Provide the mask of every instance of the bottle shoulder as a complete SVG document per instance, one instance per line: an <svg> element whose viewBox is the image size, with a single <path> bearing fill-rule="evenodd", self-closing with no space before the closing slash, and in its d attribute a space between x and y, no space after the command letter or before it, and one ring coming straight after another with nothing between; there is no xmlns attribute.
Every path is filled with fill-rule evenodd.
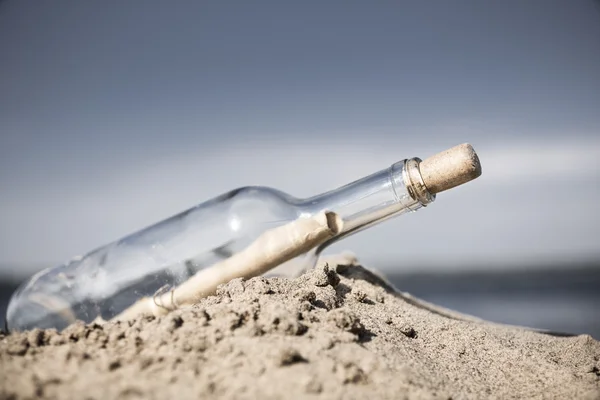
<svg viewBox="0 0 600 400"><path fill-rule="evenodd" d="M259 214L284 217L289 218L295 218L298 212L297 207L299 203L297 199L283 191L268 187L262 186L246 186L234 190L227 193L224 203L228 203L228 207L229 213L245 219L254 219Z"/></svg>
<svg viewBox="0 0 600 400"><path fill-rule="evenodd" d="M237 188L223 194L214 200L223 201L240 199L241 200L246 200L253 199L253 200L269 202L269 201L280 202L286 202L293 205L300 203L301 200L281 190L266 186L255 185L255 186L250 185Z"/></svg>

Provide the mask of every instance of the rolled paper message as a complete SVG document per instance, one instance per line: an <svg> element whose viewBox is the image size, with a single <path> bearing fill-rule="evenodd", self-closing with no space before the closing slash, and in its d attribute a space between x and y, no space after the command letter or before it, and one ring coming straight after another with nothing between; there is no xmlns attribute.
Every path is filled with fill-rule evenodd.
<svg viewBox="0 0 600 400"><path fill-rule="evenodd" d="M152 297L144 297L115 317L111 320L126 320L138 318L144 316L160 316L180 307L192 305L196 303L201 299L215 293L218 286L236 278L242 278L247 279L258 276L314 248L328 240L343 230L343 220L335 212L323 212L308 218L300 218L282 226L266 231L246 248L240 252L210 267L200 271L171 291Z"/></svg>

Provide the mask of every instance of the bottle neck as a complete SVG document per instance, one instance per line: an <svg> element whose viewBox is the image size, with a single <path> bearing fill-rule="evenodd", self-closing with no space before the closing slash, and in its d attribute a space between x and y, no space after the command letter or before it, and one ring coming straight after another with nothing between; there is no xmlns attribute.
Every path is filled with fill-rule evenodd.
<svg viewBox="0 0 600 400"><path fill-rule="evenodd" d="M382 170L339 188L304 200L300 205L303 212L311 215L326 210L335 212L342 217L344 224L343 231L333 239L336 241L380 222L407 212L413 212L425 206L435 200L435 196L429 193L422 181L418 166L421 161L416 158L397 162L387 169Z"/></svg>

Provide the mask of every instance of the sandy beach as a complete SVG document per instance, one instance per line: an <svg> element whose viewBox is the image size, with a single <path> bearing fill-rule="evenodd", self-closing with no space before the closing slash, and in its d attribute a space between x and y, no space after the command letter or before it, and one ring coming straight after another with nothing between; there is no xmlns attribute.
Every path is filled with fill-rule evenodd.
<svg viewBox="0 0 600 400"><path fill-rule="evenodd" d="M0 399L216 398L221 399L247 398L402 399L600 399L600 343L588 335L561 337L490 323L439 308L429 309L406 299L375 274L349 259L341 257L321 262L317 268L295 279L269 278L237 279L219 288L218 293L191 307L160 318L146 318L129 323L109 323L102 325L73 325L61 333L37 330L0 336Z"/></svg>

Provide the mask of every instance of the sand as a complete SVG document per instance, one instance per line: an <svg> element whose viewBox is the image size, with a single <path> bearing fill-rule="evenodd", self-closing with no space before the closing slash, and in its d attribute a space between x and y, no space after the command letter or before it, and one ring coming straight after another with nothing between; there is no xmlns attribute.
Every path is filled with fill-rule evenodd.
<svg viewBox="0 0 600 400"><path fill-rule="evenodd" d="M294 279L260 277L245 281L238 279L220 287L218 293L185 310L179 310L161 318L146 318L130 323L109 323L102 325L73 325L61 333L40 330L0 336L0 399L107 399L168 398L265 399L298 398L345 399L600 399L600 343L589 336L559 337L480 321L456 314L432 311L406 300L369 270L341 258L320 263L316 269Z"/></svg>

